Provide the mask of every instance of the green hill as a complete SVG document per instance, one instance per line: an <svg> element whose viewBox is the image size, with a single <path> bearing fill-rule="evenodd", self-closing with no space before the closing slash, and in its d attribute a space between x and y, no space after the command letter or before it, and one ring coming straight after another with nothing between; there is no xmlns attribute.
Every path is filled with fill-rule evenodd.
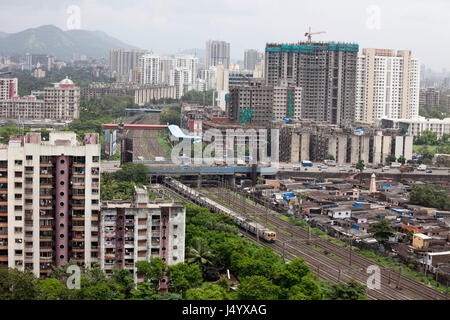
<svg viewBox="0 0 450 320"><path fill-rule="evenodd" d="M108 58L110 48L126 48L131 49L136 48L110 36L105 33L100 31L74 30L64 31L52 25L46 25L36 28L31 28L17 33L5 34L0 32L0 54L16 54L23 55L27 53L38 54L46 54L54 56L58 59L65 60L69 60L73 59L74 55L84 55L94 58Z"/></svg>

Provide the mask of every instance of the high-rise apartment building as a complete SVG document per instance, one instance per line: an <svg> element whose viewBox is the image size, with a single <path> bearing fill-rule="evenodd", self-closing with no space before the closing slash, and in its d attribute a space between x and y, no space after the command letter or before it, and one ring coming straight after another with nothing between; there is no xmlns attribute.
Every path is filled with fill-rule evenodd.
<svg viewBox="0 0 450 320"><path fill-rule="evenodd" d="M111 49L110 52L109 63L110 61L110 70L113 76L120 82L128 82L133 81L135 68L138 66L138 62L140 57L145 54L151 53L150 51L144 50L113 49Z"/></svg>
<svg viewBox="0 0 450 320"><path fill-rule="evenodd" d="M256 65L259 61L258 61L260 56L258 51L253 49L248 49L250 50L245 50L244 55L244 69L247 71L252 71L254 70Z"/></svg>
<svg viewBox="0 0 450 320"><path fill-rule="evenodd" d="M153 54L145 54L139 58L139 66L141 69L142 78L141 76L141 84L159 84L161 81L161 57L157 55Z"/></svg>
<svg viewBox="0 0 450 320"><path fill-rule="evenodd" d="M18 79L16 78L0 78L0 100L6 100L14 98L12 97L17 97L18 93Z"/></svg>
<svg viewBox="0 0 450 320"><path fill-rule="evenodd" d="M372 123L376 120L384 117L394 119L409 119L418 116L419 106L420 65L418 59L411 57L411 52L403 50L395 52L395 50L389 49L371 49L363 49L362 55L358 56L356 100L355 120L363 122Z"/></svg>
<svg viewBox="0 0 450 320"><path fill-rule="evenodd" d="M224 65L225 69L229 69L230 65L230 44L224 41L207 40L206 45L206 69L212 66L216 66L220 64Z"/></svg>
<svg viewBox="0 0 450 320"><path fill-rule="evenodd" d="M147 261L152 257L158 257L162 259L170 266L184 261L185 241L185 217L186 211L184 205L177 201L149 201L148 191L144 188L135 188L133 201L104 201L101 206L100 223L100 265L107 275L111 274L114 266L120 269L129 269L133 275L135 282L141 282L136 272L135 263L139 261Z"/></svg>
<svg viewBox="0 0 450 320"><path fill-rule="evenodd" d="M176 94L176 98L180 100L184 93L190 90L190 88L193 88L193 84L190 83L191 79L191 73L189 69L180 67L177 67L171 71L170 81L170 86L175 86Z"/></svg>
<svg viewBox="0 0 450 320"><path fill-rule="evenodd" d="M354 119L356 78L357 54L360 47L356 44L334 43L312 43L303 42L295 44L276 44L270 43L266 45L265 73L266 85L277 86L281 80L286 80L296 86L302 88L302 119L307 119L345 126L350 126Z"/></svg>
<svg viewBox="0 0 450 320"><path fill-rule="evenodd" d="M419 107L425 107L423 106L434 107L438 107L440 104L440 92L438 89L432 88L428 88L424 89L421 89L419 95Z"/></svg>
<svg viewBox="0 0 450 320"><path fill-rule="evenodd" d="M52 265L60 266L70 261L90 267L98 261L99 238L98 233L98 223L100 207L100 144L98 134L85 134L83 143L78 142L75 132L50 132L49 141L41 141L40 133L30 133L23 137L12 137L8 145L0 145L0 264L21 270L29 269L38 277L45 277L49 275Z"/></svg>
<svg viewBox="0 0 450 320"><path fill-rule="evenodd" d="M177 60L171 57L166 56L162 56L160 60L161 68L160 66L161 74L161 84L166 84L166 85L170 84L171 80L170 78L172 70L174 70L177 66Z"/></svg>
<svg viewBox="0 0 450 320"><path fill-rule="evenodd" d="M184 68L188 70L189 72L188 84L190 85L194 85L196 81L198 74L198 65L199 61L196 57L189 55L175 55L176 63L176 67L180 68Z"/></svg>

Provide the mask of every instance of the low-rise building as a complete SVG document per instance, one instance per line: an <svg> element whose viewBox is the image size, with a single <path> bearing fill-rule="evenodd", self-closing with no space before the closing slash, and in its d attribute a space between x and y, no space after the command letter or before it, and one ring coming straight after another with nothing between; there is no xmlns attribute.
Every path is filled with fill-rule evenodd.
<svg viewBox="0 0 450 320"><path fill-rule="evenodd" d="M422 233L415 233L413 237L413 247L417 249L427 249L429 246L431 242L432 238Z"/></svg>

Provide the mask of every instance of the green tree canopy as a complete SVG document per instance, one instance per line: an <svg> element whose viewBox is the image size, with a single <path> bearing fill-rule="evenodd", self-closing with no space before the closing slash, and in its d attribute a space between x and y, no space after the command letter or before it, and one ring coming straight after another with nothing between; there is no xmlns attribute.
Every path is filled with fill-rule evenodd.
<svg viewBox="0 0 450 320"><path fill-rule="evenodd" d="M389 221L385 219L380 219L378 223L372 225L370 229L370 232L374 233L374 237L379 241L383 243L387 241L388 239L394 235L394 230L391 225Z"/></svg>
<svg viewBox="0 0 450 320"><path fill-rule="evenodd" d="M238 297L241 300L275 300L279 299L281 292L280 288L274 284L267 278L263 276L250 276L242 279L237 291Z"/></svg>
<svg viewBox="0 0 450 320"><path fill-rule="evenodd" d="M423 205L421 206L437 208L441 210L450 210L450 197L447 192L445 188L440 185L429 184L425 185L415 185L412 190L410 194L410 201L414 204Z"/></svg>

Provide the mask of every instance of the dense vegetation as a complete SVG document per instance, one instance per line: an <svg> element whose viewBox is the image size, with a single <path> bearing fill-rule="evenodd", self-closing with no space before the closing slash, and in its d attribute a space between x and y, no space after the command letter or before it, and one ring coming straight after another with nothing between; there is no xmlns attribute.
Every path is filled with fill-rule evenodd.
<svg viewBox="0 0 450 320"><path fill-rule="evenodd" d="M213 95L214 91L213 90L205 91L206 92L200 91L192 90L187 92L186 92L181 99L183 103L184 102L192 104L206 105L209 106L213 105Z"/></svg>
<svg viewBox="0 0 450 320"><path fill-rule="evenodd" d="M141 187L149 183L149 179L146 166L142 164L125 163L120 170L115 173L104 172L101 176L101 200L111 200L115 199L128 200L132 200L135 185Z"/></svg>
<svg viewBox="0 0 450 320"><path fill-rule="evenodd" d="M440 185L426 184L428 185L416 185L413 189L410 194L410 199L413 204L421 205L426 207L430 207L437 208L443 210L450 210L450 197L447 192L445 188Z"/></svg>
<svg viewBox="0 0 450 320"><path fill-rule="evenodd" d="M180 125L180 114L181 110L180 106L176 105L168 108L163 109L163 110L160 114L160 123L163 124L167 124Z"/></svg>

